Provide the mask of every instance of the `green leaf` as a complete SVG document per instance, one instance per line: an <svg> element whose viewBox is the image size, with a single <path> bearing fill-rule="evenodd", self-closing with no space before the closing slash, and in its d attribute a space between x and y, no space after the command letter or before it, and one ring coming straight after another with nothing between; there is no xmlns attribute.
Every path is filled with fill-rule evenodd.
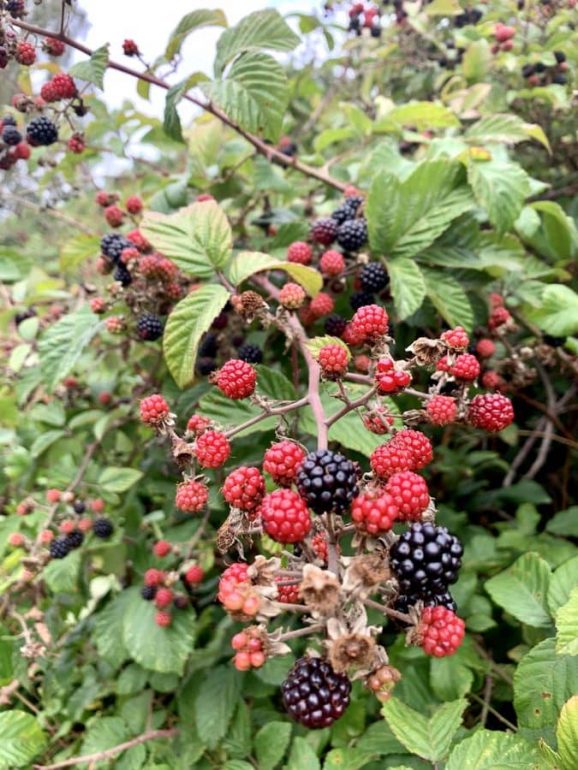
<svg viewBox="0 0 578 770"><path fill-rule="evenodd" d="M257 764L260 770L273 770L279 763L282 759L289 744L292 728L290 723L277 721L275 722L270 722L261 728L256 735L254 741Z"/></svg>
<svg viewBox="0 0 578 770"><path fill-rule="evenodd" d="M469 84L477 84L482 89L486 84L483 82L487 76L492 64L493 57L487 40L481 39L469 43L463 58L462 68L463 74ZM471 98L475 99L475 92L472 93L474 87L468 90Z"/></svg>
<svg viewBox="0 0 578 770"><path fill-rule="evenodd" d="M317 295L322 288L323 280L319 271L310 267L277 259L261 252L240 252L233 258L226 271L228 279L236 286L240 285L246 279L259 272L273 270L282 270L286 272L305 289L308 294L313 297Z"/></svg>
<svg viewBox="0 0 578 770"><path fill-rule="evenodd" d="M74 77L96 85L101 91L104 86L104 76L108 65L109 57L109 45L107 44L93 51L89 60L78 63L69 68L69 74Z"/></svg>
<svg viewBox="0 0 578 770"><path fill-rule="evenodd" d="M272 141L276 141L280 134L283 116L287 107L289 98L289 87L287 77L283 68L274 58L267 54L255 52L244 52L232 65L224 79L205 83L201 86L206 96L220 107L232 121L248 132L261 135Z"/></svg>
<svg viewBox="0 0 578 770"><path fill-rule="evenodd" d="M220 76L227 64L240 54L248 51L271 50L285 52L291 51L299 44L300 40L276 10L265 10L252 13L245 17L235 26L223 32L217 44L217 52L214 67L215 75Z"/></svg>
<svg viewBox="0 0 578 770"><path fill-rule="evenodd" d="M467 704L463 698L440 706L429 719L411 708L397 698L393 698L383 705L382 712L389 726L396 737L408 751L436 763L447 755L453 739L461 724L461 716Z"/></svg>
<svg viewBox="0 0 578 770"><path fill-rule="evenodd" d="M313 356L317 359L321 350L328 345L336 345L342 348L346 351L348 357L348 361L351 360L351 352L348 346L341 339L327 335L320 337L314 337L308 340L305 344Z"/></svg>
<svg viewBox="0 0 578 770"><path fill-rule="evenodd" d="M198 346L201 337L210 327L216 317L221 311L229 299L229 293L223 286L210 284L203 286L179 302L175 307L169 317L165 328L163 340L164 357L171 373L177 384L180 388L184 388L192 383L195 377L195 364Z"/></svg>
<svg viewBox="0 0 578 770"><path fill-rule="evenodd" d="M79 310L66 316L48 328L39 341L38 348L40 359L40 367L43 381L49 389L53 390L72 369L88 344L104 324L89 308L84 307Z"/></svg>
<svg viewBox="0 0 578 770"><path fill-rule="evenodd" d="M555 638L548 638L538 644L522 658L514 674L514 706L516 711L518 726L526 728L555 728L559 712L567 698L578 691L578 658L567 655L557 655L555 647Z"/></svg>
<svg viewBox="0 0 578 770"><path fill-rule="evenodd" d="M574 258L578 251L578 235L575 223L572 218L568 216L559 204L552 201L538 201L529 204L531 208L540 215L540 229L530 238L526 238L527 242L540 253L557 260L569 260Z"/></svg>
<svg viewBox="0 0 578 770"><path fill-rule="evenodd" d="M139 589L135 587L127 590L128 597L126 601L122 640L127 651L134 661L149 671L182 675L189 654L194 646L195 616L192 611L175 613L170 627L162 628L155 623L155 607L149 602L143 602Z"/></svg>
<svg viewBox="0 0 578 770"><path fill-rule="evenodd" d="M558 609L568 601L572 592L578 585L578 555L562 563L555 571L550 582L548 593L548 604L551 612L555 615Z"/></svg>
<svg viewBox="0 0 578 770"><path fill-rule="evenodd" d="M310 744L303 737L296 737L293 742L288 762L286 766L285 770L321 770L321 766L316 754Z"/></svg>
<svg viewBox="0 0 578 770"><path fill-rule="evenodd" d="M578 588L573 590L567 603L562 606L558 611L556 615L556 626L557 630L556 643L556 650L558 654L578 655Z"/></svg>
<svg viewBox="0 0 578 770"><path fill-rule="evenodd" d="M501 732L480 729L473 735L465 739L454 748L445 767L446 770L540 770L540 762L536 751L532 745L517 735Z"/></svg>
<svg viewBox="0 0 578 770"><path fill-rule="evenodd" d="M45 582L49 589L55 593L73 593L77 591L79 574L82 556L82 551L74 551L63 559L59 560L51 560L44 569L42 575Z"/></svg>
<svg viewBox="0 0 578 770"><path fill-rule="evenodd" d="M370 241L373 250L391 257L413 257L428 247L448 228L452 221L470 209L473 203L470 191L464 183L464 172L461 164L444 159L422 162L404 182L386 173L376 176L370 189L366 210L368 220Z"/></svg>
<svg viewBox="0 0 578 770"><path fill-rule="evenodd" d="M452 700L460 698L469 692L474 679L474 675L470 668L465 664L460 654L461 648L455 655L439 658L433 658L430 662L430 684L436 696L442 700Z"/></svg>
<svg viewBox="0 0 578 770"><path fill-rule="evenodd" d="M323 770L358 770L371 763L375 756L362 751L357 748L352 748L347 747L343 748L336 748L330 751L327 755L323 766Z"/></svg>
<svg viewBox="0 0 578 770"><path fill-rule="evenodd" d="M530 180L527 174L521 167L514 163L491 160L489 161L469 161L468 166L468 179L471 185L478 203L486 210L489 219L499 232L503 232L512 228L514 223L522 211L525 199L530 193Z"/></svg>
<svg viewBox="0 0 578 770"><path fill-rule="evenodd" d="M427 5L425 9L428 16L453 16L458 15L463 11L458 0L433 0L433 2Z"/></svg>
<svg viewBox="0 0 578 770"><path fill-rule="evenodd" d="M112 666L118 667L129 656L123 643L123 630L125 614L128 606L132 600L131 594L127 591L123 591L111 601L96 615L93 636L99 655Z"/></svg>
<svg viewBox="0 0 578 770"><path fill-rule="evenodd" d="M127 724L122 718L115 716L105 716L100 718L91 725L89 727L84 737L82 745L82 753L89 755L110 749L124 742L130 737Z"/></svg>
<svg viewBox="0 0 578 770"><path fill-rule="evenodd" d="M11 710L0 713L0 770L11 770L22 767L30 767L30 762L46 746L46 738L36 719L31 715L25 712L17 710Z"/></svg>
<svg viewBox="0 0 578 770"><path fill-rule="evenodd" d="M556 732L558 745L558 751L563 764L564 770L575 770L576 766L576 759L578 756L578 694L569 699L562 709Z"/></svg>
<svg viewBox="0 0 578 770"><path fill-rule="evenodd" d="M44 451L45 451L57 441L61 438L66 435L66 432L62 430L53 430L42 433L36 438L31 447L30 450L31 457L36 458L40 457Z"/></svg>
<svg viewBox="0 0 578 770"><path fill-rule="evenodd" d="M100 239L96 237L82 234L75 237L65 242L60 249L60 256L59 263L60 269L64 272L71 272L77 269L79 265L88 259L99 253L100 247Z"/></svg>
<svg viewBox="0 0 578 770"><path fill-rule="evenodd" d="M129 468L109 466L104 469L100 474L98 482L99 486L108 492L112 492L121 493L126 491L135 484L143 477L143 473L138 470Z"/></svg>
<svg viewBox="0 0 578 770"><path fill-rule="evenodd" d="M208 672L195 704L195 722L199 738L210 748L215 748L226 734L241 692L242 676L232 667L226 665L217 667Z"/></svg>
<svg viewBox="0 0 578 770"><path fill-rule="evenodd" d="M569 336L578 333L578 294L569 287L559 284L555 284L543 287L541 307L529 309L525 312L531 320L547 333L554 336Z"/></svg>
<svg viewBox="0 0 578 770"><path fill-rule="evenodd" d="M462 325L466 330L471 331L474 325L474 313L468 297L465 291L456 280L445 272L424 267L422 270L426 283L427 295L440 314L450 326Z"/></svg>
<svg viewBox="0 0 578 770"><path fill-rule="evenodd" d="M523 555L507 569L485 582L485 588L495 603L499 605L521 622L534 627L551 627L552 621L547 604L547 596L551 573L549 565L538 554L531 552Z"/></svg>
<svg viewBox="0 0 578 770"><path fill-rule="evenodd" d="M399 131L404 127L411 127L418 131L430 130L434 128L446 128L459 127L460 121L453 112L442 104L431 102L412 102L395 107L382 118L377 121L374 127L375 132Z"/></svg>
<svg viewBox="0 0 578 770"><path fill-rule="evenodd" d="M179 83L171 87L167 92L165 104L163 123L163 129L166 135L172 139L180 142L184 141L182 131L181 121L177 110L177 106L185 94L192 88L200 83L208 80L208 78L203 72L195 72Z"/></svg>
<svg viewBox="0 0 578 770"><path fill-rule="evenodd" d="M222 269L229 258L232 246L232 231L226 216L218 204L212 201L197 202L173 214L168 215L157 212L147 212L141 224L140 229L153 246L175 262L186 274L200 278L208 278L213 276L216 270Z"/></svg>
<svg viewBox="0 0 578 770"><path fill-rule="evenodd" d="M504 114L497 113L492 115L487 115L472 125L466 132L464 138L472 144L503 143L512 145L532 139L537 140L549 150L550 146L547 138L542 128L538 124L527 123L517 116L511 113Z"/></svg>
<svg viewBox="0 0 578 770"><path fill-rule="evenodd" d="M426 295L426 283L422 272L415 262L405 258L399 258L386 261L390 281L390 289L393 296L395 308L401 320L405 320L420 308Z"/></svg>
<svg viewBox="0 0 578 770"><path fill-rule="evenodd" d="M578 506L573 506L563 511L556 513L552 519L550 519L546 525L546 531L550 533L567 537L578 537Z"/></svg>
<svg viewBox="0 0 578 770"><path fill-rule="evenodd" d="M180 53L184 41L191 32L204 27L211 26L216 26L227 27L227 21L224 13L220 10L199 9L186 14L181 20L170 36L164 55L167 60L171 60Z"/></svg>

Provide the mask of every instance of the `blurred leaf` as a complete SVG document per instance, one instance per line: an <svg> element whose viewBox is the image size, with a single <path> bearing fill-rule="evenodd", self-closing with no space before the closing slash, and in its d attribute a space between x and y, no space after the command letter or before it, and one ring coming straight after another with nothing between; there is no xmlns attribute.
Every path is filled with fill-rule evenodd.
<svg viewBox="0 0 578 770"><path fill-rule="evenodd" d="M558 654L578 655L578 588L575 588L572 592L568 601L558 611L556 615L556 627L557 631L556 642L556 650Z"/></svg>
<svg viewBox="0 0 578 770"><path fill-rule="evenodd" d="M492 115L488 115L471 125L465 134L465 138L475 144L497 143L516 144L533 138L538 141L549 150L550 146L547 138L543 130L539 125L525 122L515 114L509 113L505 114L497 113Z"/></svg>
<svg viewBox="0 0 578 770"><path fill-rule="evenodd" d="M198 29L209 26L216 26L227 27L227 21L224 13L220 10L215 10L199 9L186 14L180 21L170 36L168 45L167 45L164 56L169 61L181 52L182 45L190 33Z"/></svg>
<svg viewBox="0 0 578 770"><path fill-rule="evenodd" d="M32 759L40 753L46 744L46 738L36 718L25 712L17 710L10 710L0 713L0 770L14 770L14 768L29 767Z"/></svg>
<svg viewBox="0 0 578 770"><path fill-rule="evenodd" d="M564 336L576 334L578 330L578 294L569 287L559 284L544 286L542 294L542 305L538 308L527 309L526 314L529 318L548 334L555 336Z"/></svg>
<svg viewBox="0 0 578 770"><path fill-rule="evenodd" d="M409 259L403 258L398 258L386 261L387 269L390 281L390 288L394 301L395 308L401 320L404 320L418 310L426 296L426 285L424 277L418 265Z"/></svg>
<svg viewBox="0 0 578 770"><path fill-rule="evenodd" d="M203 72L196 72L189 76L180 83L173 86L167 91L165 102L163 125L163 129L166 135L178 142L183 141L182 127L179 115L177 109L178 104L186 93L192 88L200 83L208 80L208 78Z"/></svg>
<svg viewBox="0 0 578 770"><path fill-rule="evenodd" d="M555 615L558 609L568 601L572 592L578 585L578 556L563 562L555 571L550 582L548 594L548 604L551 612Z"/></svg>
<svg viewBox="0 0 578 770"><path fill-rule="evenodd" d="M546 525L546 531L556 535L568 537L578 537L578 506L573 506L565 510L557 512L553 518L548 521Z"/></svg>
<svg viewBox="0 0 578 770"><path fill-rule="evenodd" d="M71 371L86 347L104 324L88 307L84 307L79 310L65 316L46 330L38 343L38 350L40 358L40 365L43 381L50 390L54 389Z"/></svg>
<svg viewBox="0 0 578 770"><path fill-rule="evenodd" d="M94 50L89 60L85 61L79 62L70 67L68 71L71 76L93 84L102 90L104 87L104 77L108 65L109 57L109 45L107 44L95 50Z"/></svg>
<svg viewBox="0 0 578 770"><path fill-rule="evenodd" d="M364 767L372 761L375 757L356 748L343 747L345 748L335 748L328 753L324 761L323 770L358 770Z"/></svg>
<svg viewBox="0 0 578 770"><path fill-rule="evenodd" d="M302 286L311 297L317 296L323 285L323 279L318 270L296 263L279 260L266 254L258 252L239 252L233 259L228 267L226 272L229 279L236 287L248 278L257 273L270 270L282 270L286 272L297 282Z"/></svg>
<svg viewBox="0 0 578 770"><path fill-rule="evenodd" d="M564 770L573 770L576 766L576 759L578 756L578 695L574 695L563 707L560 716L557 729L557 733L558 750L563 766Z"/></svg>
<svg viewBox="0 0 578 770"><path fill-rule="evenodd" d="M471 331L474 325L474 317L472 307L465 291L452 276L445 272L424 267L422 271L426 282L427 295L440 314L451 327L458 325L463 326L467 331Z"/></svg>
<svg viewBox="0 0 578 770"><path fill-rule="evenodd" d="M286 766L285 770L321 770L321 766L319 761L315 752L305 738L295 736L291 749L288 762Z"/></svg>
<svg viewBox="0 0 578 770"><path fill-rule="evenodd" d="M136 469L109 466L103 469L99 477L98 484L106 491L120 493L127 491L143 477L143 473Z"/></svg>
<svg viewBox="0 0 578 770"><path fill-rule="evenodd" d="M60 269L64 272L76 270L78 266L88 259L97 255L100 251L100 239L95 236L81 234L67 241L61 246L60 253Z"/></svg>
<svg viewBox="0 0 578 770"><path fill-rule="evenodd" d="M473 189L477 201L486 210L491 223L501 232L511 229L522 210L525 198L530 194L529 177L523 169L516 164L491 160L486 162L469 161L468 166L468 179Z"/></svg>
<svg viewBox="0 0 578 770"><path fill-rule="evenodd" d="M382 118L377 121L374 127L375 132L399 131L404 127L412 127L417 131L423 131L438 128L452 128L459 127L460 121L453 112L442 104L424 101L425 102L413 102L395 107ZM430 3L428 10L433 7Z"/></svg>

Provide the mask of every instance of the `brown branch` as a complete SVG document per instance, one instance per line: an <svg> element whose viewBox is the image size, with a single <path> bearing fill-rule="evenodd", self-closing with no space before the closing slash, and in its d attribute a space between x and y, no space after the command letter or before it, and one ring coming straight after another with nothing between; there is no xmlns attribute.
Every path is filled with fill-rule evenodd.
<svg viewBox="0 0 578 770"><path fill-rule="evenodd" d="M264 409L262 413L256 415L240 425L224 433L229 438L230 438L257 423L269 417L282 415L298 409L308 404L310 399L306 396L298 400L282 406L268 409Z"/></svg>
<svg viewBox="0 0 578 770"><path fill-rule="evenodd" d="M318 632L324 630L324 624L320 623L312 625L291 631L290 631L280 635L279 637L275 637L275 641L285 641L293 639L310 635Z"/></svg>
<svg viewBox="0 0 578 770"><path fill-rule="evenodd" d="M387 616L398 620L406 624L411 625L412 621L411 617L407 614L395 610L370 599L365 599L363 602L364 605L380 612Z"/></svg>
<svg viewBox="0 0 578 770"><path fill-rule="evenodd" d="M314 179L342 192L347 188L347 184L336 179L320 169L308 165L286 155L268 144L263 140L247 131L230 118L219 108L211 102L203 101L186 92L182 98L212 115L245 139L262 155L269 161L280 165L285 168L291 168L306 176ZM67 45L89 56L93 53L92 49L61 32L55 32L28 23L21 20L12 19L10 24L42 37L50 37L60 40ZM170 83L147 72L141 72L109 59L107 67L168 91L172 87Z"/></svg>
<svg viewBox="0 0 578 770"><path fill-rule="evenodd" d="M63 761L48 765L34 765L34 770L57 770L82 764L90 764L114 758L117 754L152 740L163 739L168 739L176 736L179 732L175 727L174 729L154 730L144 733L126 742L109 749L89 755L73 757Z"/></svg>
<svg viewBox="0 0 578 770"><path fill-rule="evenodd" d="M329 428L332 425L348 413L364 405L375 395L378 388L374 387L369 389L369 391L362 396L355 400L347 403L333 415L329 418L327 418L326 423Z"/></svg>

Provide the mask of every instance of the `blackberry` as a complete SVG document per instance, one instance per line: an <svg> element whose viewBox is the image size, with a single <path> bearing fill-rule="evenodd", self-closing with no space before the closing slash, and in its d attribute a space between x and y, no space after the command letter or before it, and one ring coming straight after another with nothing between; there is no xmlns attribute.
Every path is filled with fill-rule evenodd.
<svg viewBox="0 0 578 770"><path fill-rule="evenodd" d="M163 333L163 324L161 320L157 315L150 313L143 313L139 318L137 322L137 333L140 339L144 341L154 341L160 338Z"/></svg>
<svg viewBox="0 0 578 770"><path fill-rule="evenodd" d="M417 602L421 602L426 606L442 606L451 611L456 613L457 607L456 602L448 591L444 591L446 592L433 594L432 593L407 595L402 594L397 597L393 608L402 613L407 613L410 607L414 606Z"/></svg>
<svg viewBox="0 0 578 770"><path fill-rule="evenodd" d="M375 292L377 293L385 289L388 283L388 275L386 270L382 264L377 262L373 262L365 266L362 270L360 276L361 285L364 290L368 292Z"/></svg>
<svg viewBox="0 0 578 770"><path fill-rule="evenodd" d="M182 609L180 610L186 609L190 606L190 602L188 597L182 594L175 596L173 604L178 609Z"/></svg>
<svg viewBox="0 0 578 770"><path fill-rule="evenodd" d="M76 514L83 514L86 510L86 505L83 501L79 500L78 500L73 503L73 509Z"/></svg>
<svg viewBox="0 0 578 770"><path fill-rule="evenodd" d="M311 729L327 728L343 715L350 701L351 684L346 675L336 673L326 659L303 657L296 662L281 686L284 708L294 720Z"/></svg>
<svg viewBox="0 0 578 770"><path fill-rule="evenodd" d="M74 530L65 536L68 543L70 550L77 549L83 544L84 540L84 534L79 530Z"/></svg>
<svg viewBox="0 0 578 770"><path fill-rule="evenodd" d="M263 360L263 351L258 346L248 343L239 347L237 357L241 360L251 364L260 364Z"/></svg>
<svg viewBox="0 0 578 770"><path fill-rule="evenodd" d="M16 127L12 125L5 125L2 131L2 140L6 145L11 146L15 146L19 144L22 140L22 135Z"/></svg>
<svg viewBox="0 0 578 770"><path fill-rule="evenodd" d="M413 524L409 530L403 533L390 550L390 565L398 580L401 592L409 595L444 594L447 590L447 586L457 580L463 549L457 537L451 535L445 527L434 526L433 524L417 522Z"/></svg>
<svg viewBox="0 0 578 770"><path fill-rule="evenodd" d="M217 355L219 345L217 335L209 333L206 333L199 344L198 355L201 357L206 357L215 358Z"/></svg>
<svg viewBox="0 0 578 770"><path fill-rule="evenodd" d="M101 251L104 256L107 257L115 263L119 261L123 250L131 247L134 245L123 236L117 233L109 233L102 237L100 245Z"/></svg>
<svg viewBox="0 0 578 770"><path fill-rule="evenodd" d="M347 509L358 492L357 475L357 469L354 463L341 454L327 449L319 449L307 455L299 471L297 478L297 485L300 495L314 512L321 513L328 511L336 511L340 513Z"/></svg>
<svg viewBox="0 0 578 770"><path fill-rule="evenodd" d="M539 62L534 65L535 72L539 74L541 74L545 72L547 68L546 69L546 65L542 62Z"/></svg>
<svg viewBox="0 0 578 770"><path fill-rule="evenodd" d="M157 586L150 586L146 585L141 588L141 596L144 600L148 601L152 601L155 597L157 592Z"/></svg>
<svg viewBox="0 0 578 770"><path fill-rule="evenodd" d="M54 144L58 139L58 130L55 124L45 116L41 116L31 120L27 127L27 142L33 146L48 146Z"/></svg>
<svg viewBox="0 0 578 770"><path fill-rule="evenodd" d="M564 52L560 51L554 51L554 56L556 60L557 63L560 64L566 61L566 56Z"/></svg>
<svg viewBox="0 0 578 770"><path fill-rule="evenodd" d="M70 544L67 536L63 536L54 539L50 544L49 549L50 556L55 559L63 559L69 554L72 548Z"/></svg>
<svg viewBox="0 0 578 770"><path fill-rule="evenodd" d="M340 338L344 332L347 326L347 320L337 314L332 314L325 319L324 329L326 334Z"/></svg>
<svg viewBox="0 0 578 770"><path fill-rule="evenodd" d="M567 77L563 74L555 74L552 79L552 83L555 84L562 85L566 85L568 81Z"/></svg>
<svg viewBox="0 0 578 770"><path fill-rule="evenodd" d="M197 360L196 368L199 375L203 376L207 376L214 372L218 368L217 363L215 359L210 357L204 357Z"/></svg>
<svg viewBox="0 0 578 770"><path fill-rule="evenodd" d="M355 311L359 310L360 308L368 305L375 304L375 300L374 295L366 291L360 291L352 294L349 301L352 308Z"/></svg>
<svg viewBox="0 0 578 770"><path fill-rule="evenodd" d="M350 252L358 251L367 241L367 223L365 219L351 219L346 221L339 227L337 237L337 242L345 251Z"/></svg>
<svg viewBox="0 0 578 770"><path fill-rule="evenodd" d="M11 115L4 115L0 120L2 122L3 126L16 126L17 122L15 118Z"/></svg>
<svg viewBox="0 0 578 770"><path fill-rule="evenodd" d="M338 223L332 218L319 219L312 225L310 233L312 240L316 243L328 246L332 244L336 238L338 227Z"/></svg>
<svg viewBox="0 0 578 770"><path fill-rule="evenodd" d="M107 539L113 534L114 530L114 526L108 518L100 517L95 520L93 526L93 532L96 537L103 539Z"/></svg>
<svg viewBox="0 0 578 770"><path fill-rule="evenodd" d="M331 214L331 218L335 220L339 226L348 220L354 219L360 206L363 202L363 198L359 196L352 196L347 198L343 204Z"/></svg>
<svg viewBox="0 0 578 770"><path fill-rule="evenodd" d="M535 67L533 64L527 63L529 64L525 64L522 68L522 75L524 78L528 78L531 76L535 74Z"/></svg>
<svg viewBox="0 0 578 770"><path fill-rule="evenodd" d="M37 312L32 308L30 308L18 313L14 317L14 321L17 327L24 321L37 315Z"/></svg>
<svg viewBox="0 0 578 770"><path fill-rule="evenodd" d="M124 288L132 283L132 276L129 270L120 262L116 267L113 276L114 280L120 283Z"/></svg>
<svg viewBox="0 0 578 770"><path fill-rule="evenodd" d="M24 0L7 0L6 5L6 9L10 14L14 18L21 18L25 16L25 4Z"/></svg>

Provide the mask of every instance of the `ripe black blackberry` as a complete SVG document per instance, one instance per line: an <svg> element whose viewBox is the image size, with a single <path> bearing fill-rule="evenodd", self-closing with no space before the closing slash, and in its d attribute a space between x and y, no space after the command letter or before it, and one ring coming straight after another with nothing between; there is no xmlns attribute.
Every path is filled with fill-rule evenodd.
<svg viewBox="0 0 578 770"><path fill-rule="evenodd" d="M206 333L199 344L198 355L201 357L207 357L214 358L217 356L219 344L217 335L210 333Z"/></svg>
<svg viewBox="0 0 578 770"><path fill-rule="evenodd" d="M554 51L554 56L556 60L557 63L560 64L566 61L566 57L567 58L565 53L561 51Z"/></svg>
<svg viewBox="0 0 578 770"><path fill-rule="evenodd" d="M210 357L206 357L197 359L196 368L199 375L203 376L207 376L214 372L218 368L217 363L215 359Z"/></svg>
<svg viewBox="0 0 578 770"><path fill-rule="evenodd" d="M351 306L354 311L356 311L363 307L367 305L375 304L375 300L374 295L366 291L360 291L352 294L349 301Z"/></svg>
<svg viewBox="0 0 578 770"><path fill-rule="evenodd" d="M103 539L108 539L113 534L114 530L114 525L109 519L104 517L100 517L95 520L93 524L93 532L96 537Z"/></svg>
<svg viewBox="0 0 578 770"><path fill-rule="evenodd" d="M333 218L326 218L315 221L312 226L310 231L311 239L316 243L328 246L332 244L337 236L338 224Z"/></svg>
<svg viewBox="0 0 578 770"><path fill-rule="evenodd" d="M364 246L367 241L367 223L365 219L350 219L341 224L338 230L337 239L338 244L347 252L353 252L357 251Z"/></svg>
<svg viewBox="0 0 578 770"><path fill-rule="evenodd" d="M73 509L76 514L83 514L86 510L86 505L83 501L79 500L75 500L73 504Z"/></svg>
<svg viewBox="0 0 578 770"><path fill-rule="evenodd" d="M58 139L58 130L55 124L45 116L41 116L31 120L26 129L28 143L33 146L48 146L54 144Z"/></svg>
<svg viewBox="0 0 578 770"><path fill-rule="evenodd" d="M14 18L23 18L25 15L25 0L7 0L6 5L6 9L10 14Z"/></svg>
<svg viewBox="0 0 578 770"><path fill-rule="evenodd" d="M347 198L343 204L331 214L331 218L335 220L339 226L348 220L354 219L360 206L363 202L363 198L360 196L352 196Z"/></svg>
<svg viewBox="0 0 578 770"><path fill-rule="evenodd" d="M190 601L188 597L182 594L180 594L175 596L173 603L176 608L182 610L187 609L190 605Z"/></svg>
<svg viewBox="0 0 578 770"><path fill-rule="evenodd" d="M533 64L527 63L529 64L525 64L522 68L522 75L524 78L528 78L534 74L535 74L535 67Z"/></svg>
<svg viewBox="0 0 578 770"><path fill-rule="evenodd" d="M117 233L110 233L103 236L101 240L100 246L102 254L115 263L119 261L123 250L133 246L131 242L123 236Z"/></svg>
<svg viewBox="0 0 578 770"><path fill-rule="evenodd" d="M290 716L296 721L310 729L320 729L329 726L343 715L350 702L351 683L345 674L337 674L326 660L306 656L297 661L281 686L284 707Z"/></svg>
<svg viewBox="0 0 578 770"><path fill-rule="evenodd" d="M15 146L19 144L22 140L22 135L16 127L12 125L5 125L2 131L2 140L6 145L11 146Z"/></svg>
<svg viewBox="0 0 578 770"><path fill-rule="evenodd" d="M251 364L260 364L263 360L263 351L258 346L248 343L246 343L238 348L237 357L241 360Z"/></svg>
<svg viewBox="0 0 578 770"><path fill-rule="evenodd" d="M152 601L155 597L157 592L157 586L152 586L146 585L141 588L141 596L144 600L148 601Z"/></svg>
<svg viewBox="0 0 578 770"><path fill-rule="evenodd" d="M15 118L11 115L8 114L3 116L0 119L4 127L5 126L16 126L17 122Z"/></svg>
<svg viewBox="0 0 578 770"><path fill-rule="evenodd" d="M63 559L69 554L72 548L68 540L68 536L56 537L50 544L49 549L50 556L55 559Z"/></svg>
<svg viewBox="0 0 578 770"><path fill-rule="evenodd" d="M116 267L113 276L114 280L120 283L124 288L132 283L132 276L130 272L124 264L120 263Z"/></svg>
<svg viewBox="0 0 578 770"><path fill-rule="evenodd" d="M322 513L328 511L336 511L340 513L347 509L358 492L358 475L356 465L342 454L326 449L319 449L307 455L298 473L297 482L299 493L313 511L317 513Z"/></svg>
<svg viewBox="0 0 578 770"><path fill-rule="evenodd" d="M442 594L446 592L448 585L456 582L461 564L463 549L457 537L451 535L445 527L434 526L432 523L413 523L408 531L404 532L391 548L389 557L390 565L398 581L401 593L411 595Z"/></svg>
<svg viewBox="0 0 578 770"><path fill-rule="evenodd" d="M78 548L83 544L84 540L84 535L82 531L78 530L74 530L65 536L66 538L70 549L72 550Z"/></svg>
<svg viewBox="0 0 578 770"><path fill-rule="evenodd" d="M555 74L552 79L552 83L555 84L562 85L566 85L568 81L567 78L564 74Z"/></svg>
<svg viewBox="0 0 578 770"><path fill-rule="evenodd" d="M340 338L346 329L348 323L346 319L337 314L332 314L325 319L324 328L325 331L328 335Z"/></svg>
<svg viewBox="0 0 578 770"><path fill-rule="evenodd" d="M163 324L161 320L157 315L150 313L143 313L139 318L137 322L137 333L140 339L144 341L154 341L160 338L163 333Z"/></svg>
<svg viewBox="0 0 578 770"><path fill-rule="evenodd" d="M378 262L373 262L363 267L360 275L360 279L363 290L377 293L385 289L388 283L388 273L382 264Z"/></svg>
<svg viewBox="0 0 578 770"><path fill-rule="evenodd" d="M457 607L456 602L448 591L443 593L435 594L430 593L407 595L402 594L397 597L394 604L394 609L403 613L407 613L410 607L415 606L418 602L422 602L426 606L442 606L456 613Z"/></svg>

